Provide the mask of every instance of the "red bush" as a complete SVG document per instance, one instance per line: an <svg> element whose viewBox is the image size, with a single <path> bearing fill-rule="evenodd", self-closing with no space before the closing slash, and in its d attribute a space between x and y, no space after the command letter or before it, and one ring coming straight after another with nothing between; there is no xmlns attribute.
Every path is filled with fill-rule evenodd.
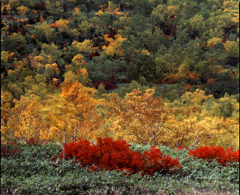
<svg viewBox="0 0 240 195"><path fill-rule="evenodd" d="M1 143L1 157L7 158L12 157L16 157L20 152L20 148L18 148L16 147L17 143L17 141L15 140L11 142Z"/></svg>
<svg viewBox="0 0 240 195"><path fill-rule="evenodd" d="M227 163L230 162L239 162L239 149L234 152L233 149L234 148L228 148L224 150L221 146L215 147L217 146L206 146L204 147L199 147L198 149L189 151L189 156L193 156L196 158L201 158L209 161L213 160L217 160L221 165L226 166Z"/></svg>
<svg viewBox="0 0 240 195"><path fill-rule="evenodd" d="M75 158L77 161L82 163L82 166L90 166L90 170L96 171L98 168L108 170L114 170L121 171L126 170L132 174L137 173L141 171L145 174L151 174L156 171L161 171L172 172L179 169L181 167L177 159L173 159L169 156L163 157L163 153L160 152L160 149L156 149L153 145L151 148L150 152L145 151L142 155L140 152L133 151L129 149L130 145L125 142L127 141L121 140L114 141L110 138L103 139L99 138L97 144L90 145L89 141L79 138L79 142L73 142L69 143L64 146L64 154L63 150L60 155L59 154L60 159L71 159ZM56 156L51 159L54 160L59 156Z"/></svg>

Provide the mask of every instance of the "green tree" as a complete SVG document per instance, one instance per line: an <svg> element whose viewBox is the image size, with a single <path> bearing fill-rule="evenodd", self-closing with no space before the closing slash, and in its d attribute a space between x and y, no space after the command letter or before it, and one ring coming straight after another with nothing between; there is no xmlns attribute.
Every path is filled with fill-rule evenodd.
<svg viewBox="0 0 240 195"><path fill-rule="evenodd" d="M46 22L42 22L44 23L40 23L36 24L36 25L32 33L33 33L33 35L38 41L47 43L51 42L54 34L54 29Z"/></svg>
<svg viewBox="0 0 240 195"><path fill-rule="evenodd" d="M155 76L156 69L156 65L154 60L150 55L142 54L138 54L134 60L130 63L130 66L128 66L127 73L128 78L133 79L131 80L136 80L141 76L143 76L148 81L153 81Z"/></svg>

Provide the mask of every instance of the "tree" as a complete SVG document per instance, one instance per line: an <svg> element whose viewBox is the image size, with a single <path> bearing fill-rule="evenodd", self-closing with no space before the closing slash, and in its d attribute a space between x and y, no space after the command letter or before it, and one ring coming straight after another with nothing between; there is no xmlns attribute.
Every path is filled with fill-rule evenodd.
<svg viewBox="0 0 240 195"><path fill-rule="evenodd" d="M1 87L1 130L2 136L5 138L9 138L7 137L11 135L9 135L5 134L6 130L6 127L9 119L11 115L11 109L13 106L13 98L12 94L5 90L4 91Z"/></svg>
<svg viewBox="0 0 240 195"><path fill-rule="evenodd" d="M78 118L78 113L75 106L74 107L73 103L68 101L63 95L57 94L56 95L52 95L46 102L44 106L40 111L43 118L46 124L47 124L51 127L50 129L50 133L55 141L57 141L64 144L69 141L73 139L74 135L74 128Z"/></svg>
<svg viewBox="0 0 240 195"><path fill-rule="evenodd" d="M46 22L44 22L36 24L35 29L34 27L33 35L37 40L41 42L45 42L49 43L50 42L52 38L54 33L54 29Z"/></svg>
<svg viewBox="0 0 240 195"><path fill-rule="evenodd" d="M117 61L117 60L112 61L107 59L105 59L101 56L97 57L94 57L93 60L90 61L86 63L84 67L86 68L89 74L89 75L93 82L102 81L106 81L110 79L115 77L118 71L120 72L126 68L126 64L125 61L121 60Z"/></svg>
<svg viewBox="0 0 240 195"><path fill-rule="evenodd" d="M153 81L155 76L156 69L156 65L154 60L153 60L152 56L139 53L136 57L128 67L127 74L128 78L131 79L136 80L141 76L143 76L148 81Z"/></svg>
<svg viewBox="0 0 240 195"><path fill-rule="evenodd" d="M77 118L76 122L74 123L75 127L75 130L72 129L71 135L74 135L74 140L75 138L80 136L86 139L90 139L95 140L97 139L96 134L97 129L102 125L103 121L102 117L98 111L97 106L101 105L102 101L94 99L94 95L97 91L94 89L87 87L86 87L81 84L77 82L73 83L71 79L69 79L64 82L62 86L62 90L61 94L65 97L67 101L73 105L76 110Z"/></svg>
<svg viewBox="0 0 240 195"><path fill-rule="evenodd" d="M122 51L121 47L123 43L126 39L127 38L123 38L119 35L115 35L114 38L114 39L106 37L109 35L105 36L105 41L110 42L108 46L103 46L102 48L104 51L102 55L104 55L104 53L108 55L109 56L113 57L115 55L120 57L124 55L123 51Z"/></svg>
<svg viewBox="0 0 240 195"><path fill-rule="evenodd" d="M93 51L93 44L91 40L85 39L87 40L85 40L81 43L82 42L74 41L72 42L72 46L76 47L78 50L78 52L88 53L92 53Z"/></svg>
<svg viewBox="0 0 240 195"><path fill-rule="evenodd" d="M22 34L18 32L18 33L15 32L10 35L10 36L3 34L2 37L2 43L1 41L2 50L12 52L16 52L20 54L20 55L25 54L29 52L29 49L26 37L22 35Z"/></svg>
<svg viewBox="0 0 240 195"><path fill-rule="evenodd" d="M39 109L43 108L42 107L42 105L37 98L33 95L30 97L21 96L21 100L15 100L14 102L15 106L11 110L11 114L3 131L2 134L3 137L8 140L9 139L26 140L26 141L31 138L46 140L48 140L52 138L49 133L48 128L48 127L43 121L39 112Z"/></svg>
<svg viewBox="0 0 240 195"><path fill-rule="evenodd" d="M105 133L109 131L109 132L113 133L113 136L118 139L124 139L128 142L132 142L144 144L150 143L153 144L161 144L162 137L165 131L167 133L167 126L165 126L166 121L168 121L171 114L168 110L163 107L163 103L160 97L155 99L153 97L154 90L148 88L145 93L144 93L138 89L136 89L126 95L124 99L118 97L118 95L114 94L110 97L110 102L106 103L106 107L109 118L110 127L105 130ZM104 130L102 134L104 135Z"/></svg>
<svg viewBox="0 0 240 195"><path fill-rule="evenodd" d="M62 51L58 49L58 46L57 46L53 43L49 45L45 43L44 42L41 46L41 51L40 56L43 57L44 61L43 60L44 64L48 63L50 64L57 63L61 66L62 65L64 65L64 63L61 58L62 52Z"/></svg>

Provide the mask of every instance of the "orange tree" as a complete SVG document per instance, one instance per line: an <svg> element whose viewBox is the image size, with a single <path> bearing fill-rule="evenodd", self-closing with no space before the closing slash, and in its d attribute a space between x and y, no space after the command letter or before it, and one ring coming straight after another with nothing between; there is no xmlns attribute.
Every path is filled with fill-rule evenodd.
<svg viewBox="0 0 240 195"><path fill-rule="evenodd" d="M74 82L73 83L71 79L65 81L62 85L62 90L61 95L65 97L67 101L73 104L77 112L77 121L75 122L74 139L75 139L80 136L86 139L91 139L95 140L96 139L94 131L95 132L103 123L103 118L99 112L97 107L103 103L103 101L101 100L97 100L95 97L95 93L97 92L95 89L83 86L82 84L78 82Z"/></svg>

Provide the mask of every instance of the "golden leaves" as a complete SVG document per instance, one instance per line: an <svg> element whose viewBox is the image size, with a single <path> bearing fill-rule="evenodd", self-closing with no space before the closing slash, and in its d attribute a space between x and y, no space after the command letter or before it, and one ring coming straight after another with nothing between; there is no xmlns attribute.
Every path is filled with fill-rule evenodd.
<svg viewBox="0 0 240 195"><path fill-rule="evenodd" d="M63 19L59 19L59 20L55 22L55 27L62 28L66 28L69 22L69 20Z"/></svg>
<svg viewBox="0 0 240 195"><path fill-rule="evenodd" d="M208 39L208 41L207 42L210 47L211 48L212 48L219 43L222 43L223 39L222 38L214 37L212 39Z"/></svg>
<svg viewBox="0 0 240 195"><path fill-rule="evenodd" d="M73 63L78 66L82 67L86 62L84 59L84 56L80 55L82 54L78 54L75 56L74 57L72 60Z"/></svg>
<svg viewBox="0 0 240 195"><path fill-rule="evenodd" d="M103 15L103 11L101 10L100 10L94 15L101 16Z"/></svg>
<svg viewBox="0 0 240 195"><path fill-rule="evenodd" d="M57 63L54 63L50 64L46 64L45 66L46 70L47 68L51 68L54 72L59 73L60 73L60 69L58 67Z"/></svg>
<svg viewBox="0 0 240 195"><path fill-rule="evenodd" d="M48 136L48 134L41 134L41 132L46 130L47 126L46 125L43 121L41 116L40 115L39 111L42 107L42 105L38 100L33 97L31 99L23 96L22 95L19 101L15 100L15 107L11 109L11 114L9 118L5 127L4 137L8 137L27 140L28 139L32 137L43 139L46 139Z"/></svg>
<svg viewBox="0 0 240 195"><path fill-rule="evenodd" d="M103 122L103 120L101 116L97 111L97 106L102 103L102 102L103 101L94 99L94 95L96 92L96 90L88 87L83 86L82 84L77 82L74 83L70 80L68 80L63 83L62 88L62 93L61 93L68 101L73 103L77 111L79 116L77 122L78 127L76 131L78 135L85 136L83 137L88 138L95 139L96 134L94 133Z"/></svg>
<svg viewBox="0 0 240 195"><path fill-rule="evenodd" d="M9 53L8 51L1 51L1 60L2 60L6 63L7 63L9 58L10 58Z"/></svg>
<svg viewBox="0 0 240 195"><path fill-rule="evenodd" d="M79 52L90 53L94 52L93 51L93 44L91 40L85 39L87 40L85 40L81 43L77 41L73 41L72 43L72 47L73 46L77 48Z"/></svg>
<svg viewBox="0 0 240 195"><path fill-rule="evenodd" d="M110 38L108 38L108 35L104 35L104 38L106 42L110 42L108 46L103 46L102 48L107 55L113 56L115 54L119 56L123 56L124 55L123 53L123 49L122 51L121 47L123 43L126 39L127 38L124 38L119 35L114 35L114 38L116 39Z"/></svg>
<svg viewBox="0 0 240 195"><path fill-rule="evenodd" d="M159 143L160 132L160 128L168 119L169 111L163 108L163 103L160 97L155 99L153 97L154 89L148 89L144 94L141 90L137 89L130 93L126 94L124 99L119 98L117 95L112 95L110 98L110 102L107 103L106 106L108 110L109 120L110 127L106 129L114 133L114 136L122 136L124 131L125 135L124 138L129 142L133 141L132 139L139 143ZM121 131L118 130L121 128Z"/></svg>

